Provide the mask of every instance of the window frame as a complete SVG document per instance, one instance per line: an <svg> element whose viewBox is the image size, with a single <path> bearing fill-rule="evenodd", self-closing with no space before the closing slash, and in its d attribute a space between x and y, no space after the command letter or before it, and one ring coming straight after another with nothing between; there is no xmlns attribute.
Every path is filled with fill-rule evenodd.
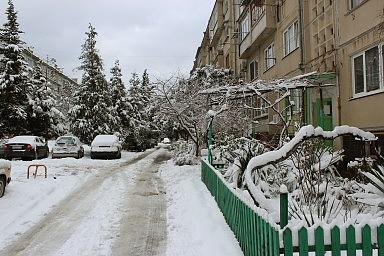
<svg viewBox="0 0 384 256"><path fill-rule="evenodd" d="M258 61L254 59L254 60L250 61L248 66L249 70L249 77L250 81L253 81L259 78L259 65ZM253 67L254 67L253 70L254 76L252 79L251 73L252 75L251 70L252 70L251 67L252 63L254 64Z"/></svg>
<svg viewBox="0 0 384 256"><path fill-rule="evenodd" d="M366 49L352 56L351 57L351 67L352 87L352 98L357 98L371 95L379 93L384 91L384 43L380 43L372 47ZM378 48L379 64L379 88L368 92L367 89L366 57L366 52L374 48L376 47ZM364 83L363 90L362 92L356 93L355 67L355 59L361 56L362 56L363 58L363 79Z"/></svg>
<svg viewBox="0 0 384 256"><path fill-rule="evenodd" d="M276 62L275 51L274 46L274 42L269 45L269 46L265 48L264 52L265 62L265 71L269 70L270 69L275 66ZM268 52L270 50L271 50L272 50L272 54L270 58ZM272 61L272 64L270 65L269 66L269 61Z"/></svg>
<svg viewBox="0 0 384 256"><path fill-rule="evenodd" d="M247 11L245 15L244 16L240 21L240 41L243 42L246 37L247 37L250 32L249 12ZM245 31L243 30L245 26L244 25L245 21L247 26L247 31Z"/></svg>
<svg viewBox="0 0 384 256"><path fill-rule="evenodd" d="M299 25L298 20L295 20L284 30L283 35L283 43L284 57L287 56L294 51L300 47L299 36ZM295 46L287 52L286 38L286 34L291 30L289 29L293 29L293 35L295 40Z"/></svg>

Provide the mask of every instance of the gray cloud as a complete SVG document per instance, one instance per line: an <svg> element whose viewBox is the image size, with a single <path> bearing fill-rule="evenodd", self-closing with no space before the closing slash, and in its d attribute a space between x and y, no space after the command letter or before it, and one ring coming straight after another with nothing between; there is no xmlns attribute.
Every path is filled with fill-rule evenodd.
<svg viewBox="0 0 384 256"><path fill-rule="evenodd" d="M153 76L166 76L178 70L187 73L192 66L195 52L202 39L202 33L206 26L214 1L210 0L149 0L145 1L123 0L14 0L15 7L19 14L19 22L24 33L23 38L27 44L33 46L37 55L44 58L48 55L55 58L60 66L64 68L65 73L71 76L79 76L78 72L74 75L71 70L80 65L78 59L89 21L93 24L98 32L98 47L103 58L107 75L116 58L120 59L126 83L129 79L130 73L135 72L141 73L146 67ZM2 0L0 4L1 16L0 21L4 24L4 12L7 1Z"/></svg>

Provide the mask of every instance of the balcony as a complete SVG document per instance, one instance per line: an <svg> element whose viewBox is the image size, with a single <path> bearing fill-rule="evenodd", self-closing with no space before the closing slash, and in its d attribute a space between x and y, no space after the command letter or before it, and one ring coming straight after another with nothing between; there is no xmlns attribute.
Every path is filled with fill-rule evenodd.
<svg viewBox="0 0 384 256"><path fill-rule="evenodd" d="M210 40L211 45L213 45L217 44L223 31L224 26L223 13L223 0L218 0L220 1L216 1L216 3L213 9L209 22L209 31L211 42Z"/></svg>
<svg viewBox="0 0 384 256"><path fill-rule="evenodd" d="M271 6L266 6L264 10L259 15L257 19L252 26L250 31L246 37L241 41L239 48L240 58L245 59L249 57L254 51L260 43L273 34L276 28L276 24L275 15Z"/></svg>

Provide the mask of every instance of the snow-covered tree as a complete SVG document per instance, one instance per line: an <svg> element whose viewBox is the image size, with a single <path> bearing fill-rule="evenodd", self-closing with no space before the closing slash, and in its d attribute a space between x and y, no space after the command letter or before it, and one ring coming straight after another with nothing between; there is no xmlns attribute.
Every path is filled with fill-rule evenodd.
<svg viewBox="0 0 384 256"><path fill-rule="evenodd" d="M115 132L113 129L118 121L116 117L111 114L111 99L109 93L110 91L104 74L103 73L103 63L98 50L96 47L96 39L97 33L94 28L90 23L88 32L86 32L86 38L85 42L82 46L82 53L79 59L82 61L81 66L78 68L83 71L82 81L78 89L74 94L74 107L70 110L71 126L71 131L83 141L88 143L91 142L96 135Z"/></svg>
<svg viewBox="0 0 384 256"><path fill-rule="evenodd" d="M133 108L130 102L129 102L126 88L122 79L122 73L119 62L117 59L114 66L111 70L110 87L112 104L113 108L112 110L114 115L118 117L118 123L116 129L122 136L122 137L126 137L129 132L132 128L133 124L132 117L134 113Z"/></svg>
<svg viewBox="0 0 384 256"><path fill-rule="evenodd" d="M27 116L28 100L27 94L28 88L28 75L30 70L22 55L20 34L22 33L19 29L19 25L17 21L17 13L11 0L8 0L8 7L5 12L7 20L0 30L0 56L2 55L0 62L0 136L12 136L18 134L22 134L27 132L28 128L26 120Z"/></svg>
<svg viewBox="0 0 384 256"><path fill-rule="evenodd" d="M64 132L63 120L64 116L57 108L58 103L54 94L46 80L42 75L41 69L38 66L34 68L33 76L30 81L28 88L28 101L29 105L28 112L28 122L29 132L34 135L41 136L48 138L51 138L60 134Z"/></svg>
<svg viewBox="0 0 384 256"><path fill-rule="evenodd" d="M163 104L161 111L166 115L171 116L178 124L188 138L192 140L195 145L195 154L198 155L206 137L207 125L207 111L215 107L218 113L220 109L230 107L230 101L214 102L210 96L199 92L207 88L208 89L231 85L239 83L237 79L228 69L218 69L210 66L196 70L189 78L177 77L162 81L157 81L157 87L159 91L159 95L166 104ZM230 125L239 127L241 119L238 112L232 122L227 122L227 126L218 124L214 134L218 134L218 129L236 130L230 128ZM234 107L236 107L236 102L232 101ZM225 112L230 114L230 111Z"/></svg>
<svg viewBox="0 0 384 256"><path fill-rule="evenodd" d="M158 130L155 119L156 113L157 100L154 93L154 88L150 83L147 71L145 69L141 81L136 73L132 73L132 78L130 79L129 100L132 106L133 113L132 120L133 127L129 135L126 140L127 144L136 149L143 150L154 145L158 138Z"/></svg>

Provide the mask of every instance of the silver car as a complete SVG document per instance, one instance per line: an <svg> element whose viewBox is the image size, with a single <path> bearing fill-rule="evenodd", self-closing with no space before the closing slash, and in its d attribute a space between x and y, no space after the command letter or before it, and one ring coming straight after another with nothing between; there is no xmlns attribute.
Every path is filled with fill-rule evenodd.
<svg viewBox="0 0 384 256"><path fill-rule="evenodd" d="M74 157L78 159L83 157L84 155L84 149L80 141L77 137L69 135L65 136L63 136L58 138L55 143L54 147L52 149L52 158Z"/></svg>

